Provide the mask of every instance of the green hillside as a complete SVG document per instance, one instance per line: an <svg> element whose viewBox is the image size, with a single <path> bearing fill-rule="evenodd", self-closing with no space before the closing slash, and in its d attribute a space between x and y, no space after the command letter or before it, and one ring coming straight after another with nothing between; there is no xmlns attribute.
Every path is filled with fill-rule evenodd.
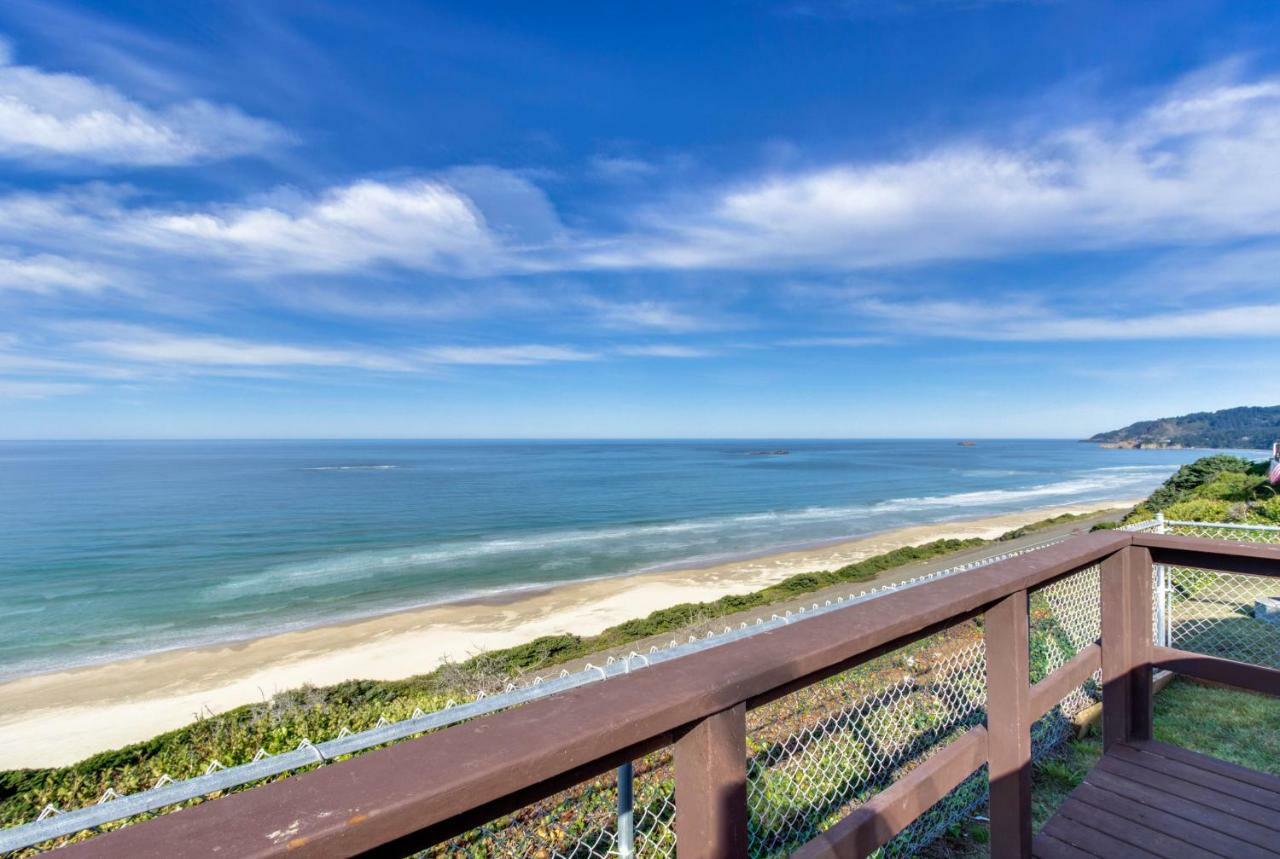
<svg viewBox="0 0 1280 859"><path fill-rule="evenodd" d="M1251 461L1240 457L1217 453L1183 466L1129 515L1125 522L1144 521L1159 511L1172 520L1207 522L1226 522L1280 525L1280 495L1267 483L1267 460Z"/></svg>
<svg viewBox="0 0 1280 859"><path fill-rule="evenodd" d="M1267 449L1280 438L1280 406L1265 407L1240 407L1211 412L1199 412L1176 417L1137 422L1121 429L1096 434L1086 441L1112 445L1130 447L1192 447L1246 449Z"/></svg>

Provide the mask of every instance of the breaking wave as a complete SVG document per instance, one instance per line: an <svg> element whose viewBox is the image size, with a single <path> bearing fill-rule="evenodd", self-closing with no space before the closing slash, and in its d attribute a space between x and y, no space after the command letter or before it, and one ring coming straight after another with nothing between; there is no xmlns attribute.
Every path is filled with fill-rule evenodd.
<svg viewBox="0 0 1280 859"><path fill-rule="evenodd" d="M658 564L668 567L677 560L702 557L712 550L750 552L804 540L840 539L894 527L938 521L983 512L1000 512L1024 508L1027 502L1063 503L1114 498L1117 494L1146 492L1152 485L1156 471L1169 472L1169 467L1140 466L1096 469L1081 477L1014 489L998 489L903 497L847 506L824 506L612 527L566 529L481 539L445 541L435 544L353 552L274 566L215 585L205 596L217 602L257 593L277 593L377 577L460 569L518 560L546 572L590 563L593 556L651 558L655 552L669 556Z"/></svg>

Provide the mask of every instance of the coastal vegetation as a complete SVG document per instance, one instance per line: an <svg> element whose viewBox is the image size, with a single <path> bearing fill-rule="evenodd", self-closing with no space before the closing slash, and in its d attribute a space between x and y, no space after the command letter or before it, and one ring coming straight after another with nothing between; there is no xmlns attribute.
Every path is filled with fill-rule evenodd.
<svg viewBox="0 0 1280 859"><path fill-rule="evenodd" d="M406 719L417 709L428 712L483 692L497 691L513 680L543 672L570 661L655 636L680 632L693 624L767 606L830 587L873 581L878 574L906 565L939 559L967 550L1011 540L1088 517L1067 514L1012 530L996 539L939 540L917 546L903 547L832 570L795 575L765 589L708 602L680 604L612 627L595 636L559 635L543 637L516 647L479 654L463 662L446 664L427 674L396 681L355 680L324 687L305 687L223 713L203 715L187 726L123 748L98 754L67 767L16 770L0 773L0 827L32 821L48 803L65 810L93 803L109 788L123 794L151 788L164 774L178 779L202 773L213 759L228 767L250 760L261 748L272 754L294 749L304 737L317 741L335 736L343 729L359 730L373 726L380 719ZM865 669L871 681L897 662L879 660ZM938 639L917 646L939 648ZM846 701L847 689L835 696ZM972 633L955 632L963 639Z"/></svg>
<svg viewBox="0 0 1280 859"><path fill-rule="evenodd" d="M1149 519L1157 513L1163 513L1167 519L1189 521L1280 525L1280 496L1268 482L1266 460L1254 461L1231 455L1217 454L1202 458L1183 466L1126 517L1125 522L1130 523Z"/></svg>
<svg viewBox="0 0 1280 859"><path fill-rule="evenodd" d="M1280 438L1280 406L1265 407L1240 407L1211 412L1200 412L1174 417L1137 422L1121 429L1096 434L1087 440L1109 446L1130 447L1160 447L1258 449L1268 448Z"/></svg>

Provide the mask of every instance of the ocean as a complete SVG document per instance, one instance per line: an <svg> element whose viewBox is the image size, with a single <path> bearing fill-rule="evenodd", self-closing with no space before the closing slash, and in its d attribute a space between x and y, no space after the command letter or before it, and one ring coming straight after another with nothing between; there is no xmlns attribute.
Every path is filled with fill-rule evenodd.
<svg viewBox="0 0 1280 859"><path fill-rule="evenodd" d="M216 442L0 442L0 677L11 677L190 645L243 638L476 595L694 563L705 563L861 536L901 526L1059 504L1143 495L1200 452L1111 450L1071 441L981 441L969 448L944 440L773 441L605 442L240 441Z"/></svg>

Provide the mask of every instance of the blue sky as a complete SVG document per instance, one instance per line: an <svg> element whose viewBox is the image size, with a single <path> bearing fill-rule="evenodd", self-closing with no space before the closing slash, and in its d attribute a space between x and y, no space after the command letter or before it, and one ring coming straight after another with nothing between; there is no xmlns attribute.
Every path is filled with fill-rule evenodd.
<svg viewBox="0 0 1280 859"><path fill-rule="evenodd" d="M0 438L317 437L1080 436L1142 418L1280 400L1280 5L1268 2L1073 3L958 0L668 4L49 3L8 0L0 8Z"/></svg>

